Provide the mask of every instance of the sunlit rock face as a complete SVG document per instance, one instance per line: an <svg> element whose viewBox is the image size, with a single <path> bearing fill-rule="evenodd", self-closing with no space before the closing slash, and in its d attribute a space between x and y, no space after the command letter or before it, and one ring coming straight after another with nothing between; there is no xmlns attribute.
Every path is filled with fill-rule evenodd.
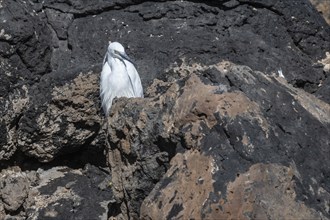
<svg viewBox="0 0 330 220"><path fill-rule="evenodd" d="M329 207L329 114L330 91L329 69L330 27L309 1L274 1L244 0L222 1L161 1L157 2L125 0L107 1L94 0L90 1L18 1L2 0L0 4L0 132L0 219L15 217L25 219L42 219L49 217L85 216L85 218L107 219L111 217L156 219L160 217L189 219L232 218L310 218L330 218ZM145 99L116 99L107 119L100 110L99 79L103 58L109 41L117 41L123 44L127 53L135 61L145 92Z"/></svg>
<svg viewBox="0 0 330 220"><path fill-rule="evenodd" d="M148 94L149 98L130 100L122 98L115 103L108 122L108 161L111 168L114 194L117 199L114 206L121 209L120 217L125 212L124 219L129 216L156 219L166 215L168 219L175 218L203 218L208 219L217 218L264 218L268 215L271 219L284 218L300 218L304 217L320 219L328 214L321 211L330 195L324 174L328 170L329 138L330 106L313 95L291 85L283 77L266 75L262 72L228 62L222 62L209 66L197 64L190 66L181 65L177 71L185 76L172 82L156 81L149 89ZM319 138L315 139L308 134L314 134ZM317 167L317 173L311 166ZM315 184L321 182L325 184Z"/></svg>

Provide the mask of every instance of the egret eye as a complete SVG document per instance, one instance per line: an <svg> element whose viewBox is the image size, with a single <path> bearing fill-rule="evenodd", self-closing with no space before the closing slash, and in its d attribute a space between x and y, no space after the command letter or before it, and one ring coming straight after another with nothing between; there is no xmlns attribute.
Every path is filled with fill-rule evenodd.
<svg viewBox="0 0 330 220"><path fill-rule="evenodd" d="M122 61L123 57L122 53L116 50L114 50L114 54L120 59L121 59Z"/></svg>

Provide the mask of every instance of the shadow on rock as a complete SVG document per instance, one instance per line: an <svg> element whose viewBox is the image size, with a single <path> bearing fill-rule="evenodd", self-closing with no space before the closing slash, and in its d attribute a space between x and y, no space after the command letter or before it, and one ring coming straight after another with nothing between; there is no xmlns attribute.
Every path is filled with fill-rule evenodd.
<svg viewBox="0 0 330 220"><path fill-rule="evenodd" d="M135 218L156 219L162 216L187 218L213 218L217 216L239 218L246 216L253 218L299 218L305 215L315 219L328 215L324 208L329 197L329 187L326 183L329 164L327 159L329 139L329 124L330 106L312 95L287 83L286 79L276 75L269 76L245 66L236 65L229 62L223 62L207 66L199 64L188 66L183 63L176 71L182 78L171 82L155 81L148 91L149 97L145 99L131 99L121 98L115 101L108 122L108 161L110 165L114 187L114 194L122 212L118 216L126 218ZM244 209L244 213L236 212ZM278 204L272 210L273 204Z"/></svg>

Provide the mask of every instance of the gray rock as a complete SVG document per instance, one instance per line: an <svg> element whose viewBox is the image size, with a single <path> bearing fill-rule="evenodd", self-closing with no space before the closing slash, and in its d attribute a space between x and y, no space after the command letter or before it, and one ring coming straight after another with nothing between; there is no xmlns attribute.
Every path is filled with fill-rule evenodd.
<svg viewBox="0 0 330 220"><path fill-rule="evenodd" d="M29 108L19 122L19 128L17 132L18 136L18 147L28 155L36 157L41 161L45 162L53 160L57 155L78 150L84 146L93 145L92 142L97 143L96 137L100 132L101 125L100 108L96 103L99 103L96 97L94 97L98 84L99 80L96 74L89 72L90 73L77 75L72 82L64 85L54 85L52 92L47 99L41 96L46 94L36 94L36 97L30 102L33 108ZM57 79L49 78L44 84L45 86L50 84L50 81L55 84ZM29 119L34 118L34 120Z"/></svg>
<svg viewBox="0 0 330 220"><path fill-rule="evenodd" d="M107 219L108 205L112 199L111 178L103 171L91 165L87 165L84 169L71 169L67 167L57 167L47 170L40 169L37 171L39 175L39 181L37 185L30 190L27 201L24 205L28 219L43 219L52 217L58 219ZM108 186L100 188L99 185Z"/></svg>
<svg viewBox="0 0 330 220"><path fill-rule="evenodd" d="M69 13L64 13L50 8L48 9L47 7L46 12L45 10L47 16L48 22L54 30L55 31L58 38L58 40L63 40L67 39L68 36L67 31L73 19L73 15Z"/></svg>
<svg viewBox="0 0 330 220"><path fill-rule="evenodd" d="M1 172L0 187L0 215L1 219L30 219L28 220L53 218L60 219L102 219L107 220L109 203L113 200L112 191L112 183L107 169L100 169L91 165L86 165L85 169L74 169L63 166L59 166L44 170L40 168L36 171L22 171L18 168L5 169Z"/></svg>
<svg viewBox="0 0 330 220"><path fill-rule="evenodd" d="M273 218L300 218L302 214L311 218L329 218L329 166L328 162L330 86L327 55L330 45L330 27L307 0L294 1L246 0L216 1L143 1L125 0L103 1L96 0L86 1L81 0L17 1L3 0L0 4L0 166L3 170L15 164L21 167L32 187L25 198L23 185L16 196L17 201L10 200L7 187L3 198L9 205L0 204L0 218L20 218L43 219L54 216L58 218L106 218L110 217L129 218L153 218L158 216L179 217L212 218L224 211L229 214L224 218L255 218L269 216ZM113 108L110 129L106 134L106 121L100 110L98 80L104 54L109 40L124 43L127 52L136 62L146 93L146 99L119 99ZM112 169L113 180L95 167L83 169L85 164L105 165L105 156ZM237 206L232 204L238 198L257 198L252 202L237 201ZM251 175L252 185L243 185ZM41 167L39 174L30 172ZM103 151L107 140L107 156ZM238 206L244 211L234 213ZM278 79L279 70L284 76ZM114 191L114 198L108 187ZM32 157L46 164L39 163Z"/></svg>
<svg viewBox="0 0 330 220"><path fill-rule="evenodd" d="M130 100L123 98L118 99L113 106L108 123L109 128L108 161L111 167L115 195L117 204L125 218L157 219L161 216L168 218L220 218L242 218L245 214L253 218L299 218L303 217L321 219L330 215L326 210L330 187L326 182L329 164L327 158L330 152L328 148L330 127L329 123L330 105L301 89L293 87L284 78L276 76L268 76L261 72L227 62L222 62L208 66L197 64L188 65L184 63L177 69L178 73L187 75L179 80L171 82L156 81L149 89L149 99L138 99ZM218 83L230 84L230 89L226 92L218 93ZM244 198L256 198L251 206ZM268 184L275 188L280 187L277 191L271 193ZM264 176L257 177L258 172L270 172ZM253 187L247 187L242 183L248 181ZM236 204L237 197L243 197L242 201ZM240 214L237 210L244 210ZM275 182L270 183L268 178Z"/></svg>
<svg viewBox="0 0 330 220"><path fill-rule="evenodd" d="M18 122L27 106L30 98L30 86L38 81L41 76L49 71L49 67L51 55L50 40L50 32L45 23L28 7L21 2L9 1L5 1L1 3L1 14L0 55L1 59L0 66L0 120L0 160L7 160L14 154L17 149L17 128Z"/></svg>
<svg viewBox="0 0 330 220"><path fill-rule="evenodd" d="M1 68L1 118L1 136L0 159L10 159L17 150L47 163L60 155L84 150L91 145L101 149L104 136L99 108L98 85L98 76L108 40L119 41L125 45L128 54L135 59L145 88L149 86L155 78L164 79L176 63L180 65L183 59L188 63L200 62L207 65L226 60L239 64L243 64L270 75L281 69L289 83L315 95L329 103L329 88L326 83L327 77L320 65L312 65L325 58L325 53L329 46L329 27L307 0L299 7L292 1L249 1L205 2L176 1L152 3L142 1L138 3L128 0L104 1L51 1L43 2L31 1L25 4L21 2L4 1L1 8L3 25L0 44L2 61ZM65 88L76 92L58 94ZM85 88L78 89L77 81L81 82ZM15 102L19 103L19 107L13 106Z"/></svg>
<svg viewBox="0 0 330 220"><path fill-rule="evenodd" d="M323 16L325 20L326 20L329 25L330 23L330 12L329 7L330 9L330 4L329 0L310 0L310 1Z"/></svg>
<svg viewBox="0 0 330 220"><path fill-rule="evenodd" d="M22 172L18 172L11 170L5 170L0 173L1 177L0 184L0 197L3 203L3 206L6 211L13 212L19 209L23 204L28 195L29 190L29 186L32 184L26 174Z"/></svg>

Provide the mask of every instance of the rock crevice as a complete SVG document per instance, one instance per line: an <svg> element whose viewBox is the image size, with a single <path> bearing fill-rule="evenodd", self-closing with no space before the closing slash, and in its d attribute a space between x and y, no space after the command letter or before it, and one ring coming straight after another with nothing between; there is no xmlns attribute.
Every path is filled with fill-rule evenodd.
<svg viewBox="0 0 330 220"><path fill-rule="evenodd" d="M329 138L330 92L329 67L330 27L307 0L277 1L263 0L199 1L140 1L126 0L104 1L95 0L89 1L78 0L20 1L2 0L0 4L0 171L0 219L18 219L73 218L108 219L114 217L128 219L165 217L170 218L269 218L329 218ZM128 55L135 60L145 91L145 99L116 99L112 109L111 117L107 119L102 115L99 98L99 73L108 41L119 41L124 45Z"/></svg>

